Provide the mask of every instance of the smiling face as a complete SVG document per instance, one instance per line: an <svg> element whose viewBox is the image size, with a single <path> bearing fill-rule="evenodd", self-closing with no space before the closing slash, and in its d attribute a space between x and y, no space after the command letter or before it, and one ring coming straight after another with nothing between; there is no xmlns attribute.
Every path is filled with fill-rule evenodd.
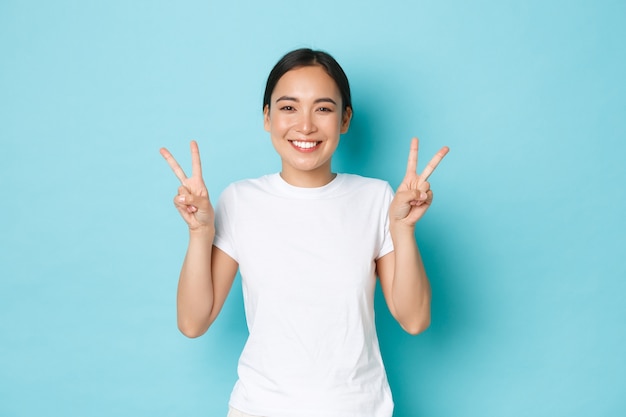
<svg viewBox="0 0 626 417"><path fill-rule="evenodd" d="M264 108L264 127L270 134L273 145L281 158L282 164L281 177L292 185L303 187L319 187L329 183L335 177L331 170L331 159L339 143L340 134L347 132L353 111L349 107L344 110L340 92L335 82L321 66L304 66L286 72L278 81L271 95L270 106Z"/></svg>

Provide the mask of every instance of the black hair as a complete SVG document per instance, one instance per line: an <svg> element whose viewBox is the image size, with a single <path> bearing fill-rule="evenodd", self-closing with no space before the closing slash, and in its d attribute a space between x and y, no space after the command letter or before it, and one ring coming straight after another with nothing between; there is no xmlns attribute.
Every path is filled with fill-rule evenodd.
<svg viewBox="0 0 626 417"><path fill-rule="evenodd" d="M270 107L271 95L280 78L289 71L300 67L313 66L321 66L335 82L340 92L344 111L348 108L352 108L350 88L347 76L337 61L329 54L323 51L302 48L289 52L280 59L271 71L268 77L263 100L263 110Z"/></svg>

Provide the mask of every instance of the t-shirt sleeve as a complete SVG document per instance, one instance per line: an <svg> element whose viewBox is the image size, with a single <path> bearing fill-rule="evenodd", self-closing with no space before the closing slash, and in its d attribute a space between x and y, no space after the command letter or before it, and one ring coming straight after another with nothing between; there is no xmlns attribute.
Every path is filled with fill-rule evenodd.
<svg viewBox="0 0 626 417"><path fill-rule="evenodd" d="M391 187L388 183L386 183L381 201L380 217L379 222L379 228L381 235L381 243L377 258L378 259L386 255L394 250L393 243L389 228L389 206L394 197L394 193Z"/></svg>
<svg viewBox="0 0 626 417"><path fill-rule="evenodd" d="M213 244L236 261L238 261L237 257L234 230L234 220L236 216L235 193L234 186L230 185L222 192L215 209L215 226L216 230Z"/></svg>

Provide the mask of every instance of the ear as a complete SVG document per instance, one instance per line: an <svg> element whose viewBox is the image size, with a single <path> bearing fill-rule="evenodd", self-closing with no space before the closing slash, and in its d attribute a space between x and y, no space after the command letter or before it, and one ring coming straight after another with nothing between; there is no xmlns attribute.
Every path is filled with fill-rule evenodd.
<svg viewBox="0 0 626 417"><path fill-rule="evenodd" d="M264 128L268 133L270 130L270 117L269 113L270 113L269 105L265 105L263 112L264 116Z"/></svg>
<svg viewBox="0 0 626 417"><path fill-rule="evenodd" d="M351 107L347 107L343 112L340 133L343 134L347 133L347 132L349 128L352 116L352 109Z"/></svg>

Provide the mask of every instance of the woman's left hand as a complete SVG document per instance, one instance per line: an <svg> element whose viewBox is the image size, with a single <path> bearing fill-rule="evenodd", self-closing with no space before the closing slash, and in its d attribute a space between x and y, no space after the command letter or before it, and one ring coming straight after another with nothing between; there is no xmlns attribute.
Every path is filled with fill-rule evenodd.
<svg viewBox="0 0 626 417"><path fill-rule="evenodd" d="M402 182L398 188L395 196L390 205L390 220L393 222L400 222L408 226L413 227L416 223L424 214L430 206L433 198L433 194L427 179L434 171L443 158L449 151L449 147L442 147L430 161L424 169L421 174L417 174L418 150L418 138L413 138L411 145L407 166L406 174Z"/></svg>

